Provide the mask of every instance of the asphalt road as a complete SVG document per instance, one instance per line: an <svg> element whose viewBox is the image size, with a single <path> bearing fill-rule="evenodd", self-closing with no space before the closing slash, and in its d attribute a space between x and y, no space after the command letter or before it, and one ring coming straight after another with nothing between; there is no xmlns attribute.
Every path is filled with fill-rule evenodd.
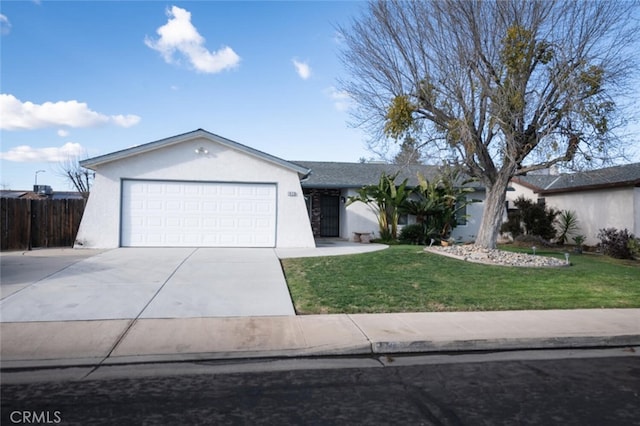
<svg viewBox="0 0 640 426"><path fill-rule="evenodd" d="M121 367L118 374L80 380L61 380L2 385L2 425L33 423L34 418L42 424L81 425L190 425L194 424L299 425L590 425L640 425L640 357L635 355L613 356L581 358L492 360L470 357L440 363L435 357L421 365L410 365L403 359L386 359L383 367L288 369L281 371L252 371L228 373L181 372L178 366L165 365L140 374L145 369L139 366Z"/></svg>

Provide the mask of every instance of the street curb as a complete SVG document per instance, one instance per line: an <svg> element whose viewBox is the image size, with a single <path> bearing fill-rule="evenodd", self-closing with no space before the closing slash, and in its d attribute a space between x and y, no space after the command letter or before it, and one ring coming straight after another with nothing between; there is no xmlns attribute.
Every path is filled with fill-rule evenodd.
<svg viewBox="0 0 640 426"><path fill-rule="evenodd" d="M312 348L264 351L243 351L166 354L154 354L119 356L110 356L105 359L93 358L78 358L27 360L3 360L0 365L0 370L6 373L19 370L83 367L90 368L131 364L163 363L193 361L232 361L268 359L283 359L317 357L366 356L380 355L425 354L432 354L457 352L464 353L473 352L558 349L582 349L628 347L640 346L640 335L620 335L616 336L575 336L544 338L528 338L440 341L378 342L346 348Z"/></svg>
<svg viewBox="0 0 640 426"><path fill-rule="evenodd" d="M463 352L486 351L497 351L551 349L587 348L640 346L640 335L620 335L618 336L578 336L543 338L484 339L472 340L440 341L387 342L380 342L372 343L372 354L413 353Z"/></svg>

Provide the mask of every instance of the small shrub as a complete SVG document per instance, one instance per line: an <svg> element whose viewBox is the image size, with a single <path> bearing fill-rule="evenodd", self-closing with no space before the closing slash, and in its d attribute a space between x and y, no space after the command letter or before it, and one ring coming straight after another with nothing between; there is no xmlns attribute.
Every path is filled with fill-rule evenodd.
<svg viewBox="0 0 640 426"><path fill-rule="evenodd" d="M380 236L379 240L380 240L385 243L386 243L396 240L393 236L391 231L387 228L388 229L381 229L380 232Z"/></svg>
<svg viewBox="0 0 640 426"><path fill-rule="evenodd" d="M569 237L578 231L579 227L579 222L575 211L568 210L564 210L560 212L557 220L558 230L557 242L563 245L568 243Z"/></svg>
<svg viewBox="0 0 640 426"><path fill-rule="evenodd" d="M530 247L534 246L543 247L553 247L553 244L549 241L539 236L535 235L520 235L514 239L514 245L521 247Z"/></svg>
<svg viewBox="0 0 640 426"><path fill-rule="evenodd" d="M376 239L372 239L370 242L372 243L383 244L391 246L395 245L399 245L401 243L397 240L383 240L378 238Z"/></svg>
<svg viewBox="0 0 640 426"><path fill-rule="evenodd" d="M510 233L514 238L522 234L523 230L521 224L521 215L519 211L508 211L508 220L501 225L500 232L505 233Z"/></svg>
<svg viewBox="0 0 640 426"><path fill-rule="evenodd" d="M639 237L634 239L630 239L628 243L628 247L631 253L631 256L635 259L636 259L640 258L640 241Z"/></svg>
<svg viewBox="0 0 640 426"><path fill-rule="evenodd" d="M424 225L416 223L404 226L400 231L399 240L404 243L417 244L424 244L425 240L425 234Z"/></svg>
<svg viewBox="0 0 640 426"><path fill-rule="evenodd" d="M607 228L605 229L600 229L597 236L600 241L599 245L602 249L603 253L612 257L620 259L634 259L634 251L639 246L633 234L630 234L626 228L623 230L619 230L615 228Z"/></svg>
<svg viewBox="0 0 640 426"><path fill-rule="evenodd" d="M555 218L560 212L544 206L522 196L520 196L513 202L517 209L508 213L508 221L502 225L501 232L511 232L514 238L522 234L539 236L546 240L551 240L556 237L556 230L554 226Z"/></svg>

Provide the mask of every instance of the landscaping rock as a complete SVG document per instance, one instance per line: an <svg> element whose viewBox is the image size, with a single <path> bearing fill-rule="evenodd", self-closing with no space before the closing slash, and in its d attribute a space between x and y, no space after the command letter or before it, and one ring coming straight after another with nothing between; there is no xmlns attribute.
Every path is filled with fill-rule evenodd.
<svg viewBox="0 0 640 426"><path fill-rule="evenodd" d="M525 267L551 267L568 266L565 260L543 256L521 253L510 252L496 249L488 249L470 244L468 245L456 245L444 247L440 246L426 247L425 251L475 263L491 264L495 265Z"/></svg>

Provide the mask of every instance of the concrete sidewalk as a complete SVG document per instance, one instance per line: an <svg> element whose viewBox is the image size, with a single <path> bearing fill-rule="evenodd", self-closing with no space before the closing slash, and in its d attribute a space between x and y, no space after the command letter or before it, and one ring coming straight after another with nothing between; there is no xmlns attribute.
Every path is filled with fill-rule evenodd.
<svg viewBox="0 0 640 426"><path fill-rule="evenodd" d="M261 358L329 356L498 350L640 346L640 309L590 309L576 310L377 314L205 318L183 318L89 321L0 323L2 370L25 368L77 366L90 367L130 363Z"/></svg>

